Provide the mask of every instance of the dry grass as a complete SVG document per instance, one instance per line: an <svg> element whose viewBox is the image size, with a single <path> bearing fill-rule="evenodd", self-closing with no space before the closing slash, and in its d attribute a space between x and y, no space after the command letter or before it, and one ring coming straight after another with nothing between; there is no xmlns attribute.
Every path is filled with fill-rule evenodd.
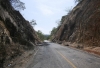
<svg viewBox="0 0 100 68"><path fill-rule="evenodd" d="M100 47L94 47L96 48L90 47L86 48L83 49L86 51L92 53L99 55L100 55Z"/></svg>
<svg viewBox="0 0 100 68"><path fill-rule="evenodd" d="M21 56L21 55L24 51L21 45L17 44L8 44L4 45L2 43L0 46L1 47L0 50L0 66L6 66L13 63L12 60L16 58L17 56ZM6 62L5 63L5 61L6 61Z"/></svg>

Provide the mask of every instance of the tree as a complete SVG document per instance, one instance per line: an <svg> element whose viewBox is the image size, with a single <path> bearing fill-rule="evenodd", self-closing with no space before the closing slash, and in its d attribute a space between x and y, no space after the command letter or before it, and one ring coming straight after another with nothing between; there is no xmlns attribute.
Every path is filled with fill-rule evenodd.
<svg viewBox="0 0 100 68"><path fill-rule="evenodd" d="M68 16L71 12L73 8L74 7L69 7L71 8L68 8L65 10L67 13Z"/></svg>
<svg viewBox="0 0 100 68"><path fill-rule="evenodd" d="M75 3L79 2L78 3L82 1L83 0L75 0Z"/></svg>
<svg viewBox="0 0 100 68"><path fill-rule="evenodd" d="M36 22L33 18L30 22L30 24L34 26L38 24Z"/></svg>
<svg viewBox="0 0 100 68"><path fill-rule="evenodd" d="M16 10L20 10L18 11L23 10L25 9L25 3L24 3L19 0L9 0L11 4L15 9Z"/></svg>
<svg viewBox="0 0 100 68"><path fill-rule="evenodd" d="M39 30L37 32L38 37L43 41L44 40L44 36L42 32Z"/></svg>
<svg viewBox="0 0 100 68"><path fill-rule="evenodd" d="M51 36L52 35L44 35L44 40L49 40Z"/></svg>
<svg viewBox="0 0 100 68"><path fill-rule="evenodd" d="M59 20L56 21L56 22L59 27L61 25L61 21Z"/></svg>
<svg viewBox="0 0 100 68"><path fill-rule="evenodd" d="M51 32L51 35L55 34L57 30L58 29L54 27Z"/></svg>
<svg viewBox="0 0 100 68"><path fill-rule="evenodd" d="M47 37L47 40L51 40L53 35L55 35L55 34L57 30L57 28L55 26L51 31L50 35Z"/></svg>

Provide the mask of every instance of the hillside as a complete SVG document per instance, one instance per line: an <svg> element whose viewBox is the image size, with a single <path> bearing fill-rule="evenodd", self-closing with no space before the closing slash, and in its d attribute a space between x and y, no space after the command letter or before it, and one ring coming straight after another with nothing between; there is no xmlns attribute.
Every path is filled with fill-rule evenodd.
<svg viewBox="0 0 100 68"><path fill-rule="evenodd" d="M14 9L11 5L9 1L10 0L0 0L0 68L4 68L2 67L5 66L9 64L11 60L18 56L20 56L23 52L23 51L27 50L34 49L35 45L39 42L39 40L35 31L28 21L24 19L24 18L20 13L19 11L14 10Z"/></svg>
<svg viewBox="0 0 100 68"><path fill-rule="evenodd" d="M77 4L72 10L73 11L69 12L69 14L62 17L61 22L62 23L60 27L58 28L56 33L53 37L52 41L60 43L58 42L60 42L64 44L66 42L74 43L78 45L72 45L75 47L77 47L81 46L82 48L87 47L100 47L100 26L99 28L100 24L100 0L83 0ZM77 44L81 44L79 45Z"/></svg>

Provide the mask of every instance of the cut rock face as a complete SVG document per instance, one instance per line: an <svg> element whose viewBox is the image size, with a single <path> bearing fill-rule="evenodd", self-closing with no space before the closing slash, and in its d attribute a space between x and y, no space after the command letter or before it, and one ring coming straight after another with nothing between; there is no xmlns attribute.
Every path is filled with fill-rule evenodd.
<svg viewBox="0 0 100 68"><path fill-rule="evenodd" d="M29 21L25 20L23 16L21 15L19 11L14 10L14 9L11 5L9 1L10 0L0 0L0 68L2 67L3 68L4 65L9 65L5 63L7 62L11 62L9 61L13 59L17 56L22 54L21 53L25 50L29 50L34 48L36 43L40 42L38 37L37 36L36 32L35 31L31 25L30 25Z"/></svg>
<svg viewBox="0 0 100 68"><path fill-rule="evenodd" d="M60 29L59 27L55 35L54 36L53 41L62 41L66 40L64 41L69 42L75 43L73 42L81 44L86 44L83 46L100 46L99 43L100 45L100 26L99 28L100 24L100 10L99 12L100 6L99 8L100 4L100 0L95 0L97 1L91 0L82 0L79 4L75 5L77 6L73 8L71 12L67 15L62 17L61 21L62 23L60 27Z"/></svg>

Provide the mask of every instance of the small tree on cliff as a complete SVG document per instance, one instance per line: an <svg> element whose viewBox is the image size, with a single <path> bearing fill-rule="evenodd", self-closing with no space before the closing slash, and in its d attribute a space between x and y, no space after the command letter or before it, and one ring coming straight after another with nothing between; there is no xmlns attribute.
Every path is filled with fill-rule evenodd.
<svg viewBox="0 0 100 68"><path fill-rule="evenodd" d="M30 21L31 26L32 25L33 26L37 25L36 21L33 19Z"/></svg>
<svg viewBox="0 0 100 68"><path fill-rule="evenodd" d="M12 5L15 9L21 11L19 10L24 10L25 8L25 3L24 3L19 0L9 0Z"/></svg>
<svg viewBox="0 0 100 68"><path fill-rule="evenodd" d="M58 27L59 26L61 25L61 21L59 20L56 21Z"/></svg>
<svg viewBox="0 0 100 68"><path fill-rule="evenodd" d="M79 2L78 3L82 1L83 0L75 0L75 3Z"/></svg>
<svg viewBox="0 0 100 68"><path fill-rule="evenodd" d="M68 16L71 12L73 8L72 6L70 7L65 9L65 10L67 13Z"/></svg>
<svg viewBox="0 0 100 68"><path fill-rule="evenodd" d="M51 35L55 34L57 30L57 29L58 28L54 27L51 32Z"/></svg>

